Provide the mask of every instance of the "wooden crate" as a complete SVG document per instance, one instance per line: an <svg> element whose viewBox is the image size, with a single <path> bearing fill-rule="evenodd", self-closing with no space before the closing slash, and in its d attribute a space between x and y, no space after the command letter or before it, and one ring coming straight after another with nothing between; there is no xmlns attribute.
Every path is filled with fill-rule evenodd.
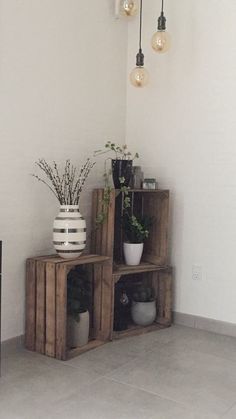
<svg viewBox="0 0 236 419"><path fill-rule="evenodd" d="M112 339L144 333L153 330L157 330L171 325L172 284L172 269L168 265L168 238L169 216L169 190L129 190L129 194L131 199L131 209L134 215L141 216L146 215L154 218L154 222L148 239L145 243L143 257L140 265L136 266L128 266L124 264L123 255L123 235L121 226L121 222L124 194L117 190L112 190L107 214L107 218L103 224L98 227L96 225L96 219L102 211L102 205L104 194L104 189L94 189L93 194L92 219L93 223L92 251L110 257L107 275L112 278L111 285L106 289L112 304L105 309L107 317L112 318L107 327L111 328L104 331L104 335ZM155 323L149 327L139 327L132 325L127 330L120 332L113 332L114 302L115 285L123 275L134 275L142 273L150 273L152 276L152 285L155 289L158 296L158 306L157 308L158 316Z"/></svg>
<svg viewBox="0 0 236 419"><path fill-rule="evenodd" d="M167 265L168 261L168 239L169 217L169 190L142 190L130 190L129 195L131 199L131 210L134 215L139 216L145 215L154 219L154 221L149 234L149 238L145 241L142 261L152 263L159 266ZM123 234L121 224L122 211L124 195L118 190L112 190L110 198L110 204L108 209L107 220L103 225L98 228L94 228L94 232L92 241L93 251L94 252L111 257L115 263L120 264L124 263L123 258ZM102 212L102 201L104 194L104 189L96 189L93 193L93 211L92 218L94 222L97 216Z"/></svg>
<svg viewBox="0 0 236 419"><path fill-rule="evenodd" d="M157 316L155 321L152 325L143 327L135 325L131 323L126 330L117 332L112 330L111 335L111 339L114 339L141 334L156 330L162 329L171 326L172 318L172 271L171 267L155 267L154 265L145 263L137 267L131 267L124 265L120 266L113 272L113 312L111 313L112 319L114 312L114 300L115 286L122 277L127 275L128 281L132 283L132 280L144 282L149 286L153 286L157 300Z"/></svg>
<svg viewBox="0 0 236 419"><path fill-rule="evenodd" d="M58 359L65 360L71 357L91 349L104 343L107 338L107 330L111 329L110 320L106 315L108 308L111 310L111 302L110 286L111 280L109 276L110 268L109 258L105 256L90 255L86 255L75 259L66 260L62 259L57 256L47 256L32 258L28 259L26 265L26 332L25 345L28 350L35 351ZM80 265L90 265L94 265L93 291L93 327L90 334L92 340L85 347L68 350L66 342L67 320L67 274L74 267Z"/></svg>

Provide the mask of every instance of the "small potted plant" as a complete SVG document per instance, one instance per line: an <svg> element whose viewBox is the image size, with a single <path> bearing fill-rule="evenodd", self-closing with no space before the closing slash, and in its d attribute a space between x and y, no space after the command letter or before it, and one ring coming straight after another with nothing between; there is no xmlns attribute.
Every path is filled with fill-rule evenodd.
<svg viewBox="0 0 236 419"><path fill-rule="evenodd" d="M143 285L137 287L132 296L131 316L134 323L141 326L147 326L152 324L156 318L156 301L154 289L151 287L146 287Z"/></svg>
<svg viewBox="0 0 236 419"><path fill-rule="evenodd" d="M124 179L123 184L126 188L129 184L131 178L133 161L134 159L139 157L138 153L133 154L127 149L127 145L118 145L108 140L104 147L104 150L99 150L95 151L95 156L105 154L112 152L114 156L111 160L112 174L114 186L117 190L121 188L120 178Z"/></svg>
<svg viewBox="0 0 236 419"><path fill-rule="evenodd" d="M87 272L82 269L78 267L71 270L68 275L67 286L67 338L69 347L74 347L83 346L88 343L89 333L89 308L91 300L91 283L88 277Z"/></svg>
<svg viewBox="0 0 236 419"><path fill-rule="evenodd" d="M127 211L124 214L122 221L122 225L125 238L125 242L123 244L123 248L125 261L127 265L139 265L142 256L144 244L145 239L147 239L149 235L149 229L152 223L151 219L147 217L138 218L134 215L130 215Z"/></svg>

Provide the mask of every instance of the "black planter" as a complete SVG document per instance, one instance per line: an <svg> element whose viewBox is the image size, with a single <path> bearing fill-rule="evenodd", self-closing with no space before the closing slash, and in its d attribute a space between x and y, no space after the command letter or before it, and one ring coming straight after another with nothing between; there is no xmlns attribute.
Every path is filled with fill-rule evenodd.
<svg viewBox="0 0 236 419"><path fill-rule="evenodd" d="M115 189L120 189L122 185L128 187L131 178L132 172L132 165L133 161L131 160L112 160L112 171L113 181ZM122 176L125 179L123 184L121 185L119 180Z"/></svg>

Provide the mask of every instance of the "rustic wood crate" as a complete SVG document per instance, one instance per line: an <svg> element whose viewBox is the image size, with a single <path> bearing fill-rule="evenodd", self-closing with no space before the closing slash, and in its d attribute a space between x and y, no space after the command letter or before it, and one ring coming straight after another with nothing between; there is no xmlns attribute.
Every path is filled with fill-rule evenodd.
<svg viewBox="0 0 236 419"><path fill-rule="evenodd" d="M168 241L169 219L169 190L140 190L130 190L129 195L131 199L131 209L134 215L151 217L154 221L149 234L149 238L145 241L142 261L152 263L159 266L167 265L168 261ZM93 252L108 256L112 258L114 262L123 264L123 234L121 225L123 194L118 190L112 190L110 198L110 204L108 210L106 222L96 229L95 224L96 217L102 212L102 201L104 194L104 189L96 189L93 193L93 211L92 218L94 222L94 232L92 240Z"/></svg>
<svg viewBox="0 0 236 419"><path fill-rule="evenodd" d="M107 218L102 225L96 227L96 219L102 211L102 204L104 196L104 189L94 189L93 194L92 219L93 223L92 251L110 257L110 261L107 267L107 277L112 279L106 290L109 303L104 311L107 313L105 318L111 318L104 328L104 336L111 339L120 338L124 336L130 336L147 332L171 326L172 302L172 269L168 265L168 240L169 218L169 190L130 190L129 193L131 200L131 208L134 215L139 216L146 215L153 218L154 222L150 232L148 240L145 243L143 257L140 265L136 266L128 266L124 264L123 255L123 234L121 226L122 211L124 195L118 190L112 190L107 214ZM121 332L113 332L114 302L115 285L123 275L134 275L142 273L149 273L154 288L158 297L157 302L158 306L157 308L158 316L155 323L148 327L140 327L132 325L129 329Z"/></svg>
<svg viewBox="0 0 236 419"><path fill-rule="evenodd" d="M113 273L113 312L111 313L112 319L114 314L114 300L115 286L122 277L123 279L126 275L130 287L132 287L132 280L136 283L142 282L143 284L154 287L157 304L157 316L155 322L151 325L147 327L138 326L131 323L126 330L118 332L111 330L111 339L115 339L123 337L146 333L152 331L165 328L171 326L172 318L172 271L171 267L155 267L145 263L145 266L140 266L139 270L132 267L125 267L125 265L121 266Z"/></svg>
<svg viewBox="0 0 236 419"><path fill-rule="evenodd" d="M59 359L65 360L72 356L93 348L102 344L106 338L108 329L110 330L109 320L106 316L106 309L111 303L111 299L107 290L110 281L107 275L109 268L109 257L93 255L86 255L76 259L65 260L55 256L48 256L32 258L28 259L26 265L26 331L25 344L27 349ZM67 318L67 273L74 267L80 265L92 265L94 266L93 290L93 328L91 332L92 341L84 347L68 351L66 342Z"/></svg>

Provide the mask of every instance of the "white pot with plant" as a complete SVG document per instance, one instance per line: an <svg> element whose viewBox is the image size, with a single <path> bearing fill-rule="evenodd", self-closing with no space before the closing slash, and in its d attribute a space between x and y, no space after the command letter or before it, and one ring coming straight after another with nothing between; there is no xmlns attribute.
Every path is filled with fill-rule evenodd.
<svg viewBox="0 0 236 419"><path fill-rule="evenodd" d="M77 267L70 271L68 275L67 288L67 344L69 348L72 348L85 345L88 343L89 335L89 308L91 300L91 284L87 274L81 267Z"/></svg>
<svg viewBox="0 0 236 419"><path fill-rule="evenodd" d="M156 307L156 301L154 289L150 287L140 286L134 291L132 298L131 316L134 323L141 326L146 326L151 325L155 321L157 312Z"/></svg>
<svg viewBox="0 0 236 419"><path fill-rule="evenodd" d="M125 262L128 265L139 265L141 260L143 251L144 243L145 239L147 239L149 234L149 229L151 222L149 218L145 217L139 218L133 215L131 215L126 211L123 217L122 222L123 230L125 238L125 242L123 243L123 247Z"/></svg>
<svg viewBox="0 0 236 419"><path fill-rule="evenodd" d="M35 164L43 171L46 176L46 180L35 174L33 176L39 181L45 184L57 198L60 204L60 210L58 216L55 218L53 228L53 244L59 256L63 258L74 258L80 256L86 245L86 222L79 210L79 201L83 187L88 176L95 163L93 163L89 158L84 165L79 169L72 165L70 160L66 160L63 171L61 171L57 163L55 162L51 165L48 164L45 159L39 159Z"/></svg>

